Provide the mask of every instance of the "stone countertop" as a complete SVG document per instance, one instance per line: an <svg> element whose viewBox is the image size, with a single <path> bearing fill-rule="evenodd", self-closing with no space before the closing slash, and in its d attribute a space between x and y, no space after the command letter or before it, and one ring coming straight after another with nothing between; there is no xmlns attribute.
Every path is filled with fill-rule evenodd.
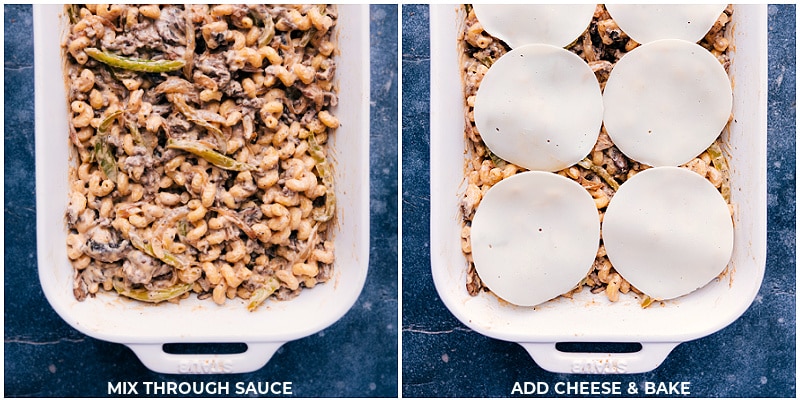
<svg viewBox="0 0 800 400"><path fill-rule="evenodd" d="M428 73L431 56L429 44L429 7L425 5L404 5L401 10L402 30L402 181L402 300L402 395L408 397L510 397L515 382L546 382L550 388L549 396L556 396L553 389L556 382L623 382L623 395L629 382L635 382L643 396L643 382L690 382L691 397L795 397L796 363L795 175L796 112L795 5L768 5L769 46L768 117L768 248L764 281L754 302L741 318L720 331L703 338L679 345L656 370L642 374L607 376L555 374L539 368L520 345L484 337L461 324L440 301L432 282L428 231L429 205L429 82L437 80Z"/></svg>
<svg viewBox="0 0 800 400"><path fill-rule="evenodd" d="M398 385L397 340L398 329L397 278L397 70L397 5L370 5L371 77L371 129L370 138L371 232L369 273L363 292L353 307L341 320L320 332L285 344L264 367L254 373L229 375L163 375L147 370L128 347L87 337L69 326L54 312L43 295L37 275L35 208L33 66L32 10L30 5L4 5L4 53L5 115L4 123L5 179L4 227L5 353L5 396L60 397L104 397L108 395L108 385L120 382L138 382L139 395L143 393L143 382L207 383L227 381L233 396L236 383L292 382L292 395L300 397L396 397Z"/></svg>

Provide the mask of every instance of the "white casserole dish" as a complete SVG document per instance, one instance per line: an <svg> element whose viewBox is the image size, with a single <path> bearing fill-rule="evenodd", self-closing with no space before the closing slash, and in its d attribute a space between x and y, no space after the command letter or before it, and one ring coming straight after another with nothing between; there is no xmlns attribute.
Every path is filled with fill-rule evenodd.
<svg viewBox="0 0 800 400"><path fill-rule="evenodd" d="M558 373L637 373L655 370L678 344L711 334L734 322L749 306L760 288L766 262L766 134L767 30L765 5L736 5L732 22L732 60L730 71L734 93L733 120L724 133L731 170L731 200L736 209L734 217L735 237L734 250L727 275L686 296L642 309L634 295L623 295L617 303L611 303L602 295L594 295L585 289L571 299L557 298L533 309L500 303L494 295L484 293L472 298L465 289L466 263L460 244L460 219L458 207L465 188L464 173L463 95L458 64L457 39L463 19L456 5L432 5L430 14L431 28L431 121L430 129L431 251L432 273L436 288L443 302L460 321L473 330L490 337L521 344L541 368ZM632 353L575 353L556 350L558 342L641 342L642 350Z"/></svg>
<svg viewBox="0 0 800 400"><path fill-rule="evenodd" d="M192 297L177 304L145 304L121 298L115 294L103 293L82 302L77 302L72 293L73 271L66 254L66 230L64 215L68 200L67 168L68 162L67 109L60 43L62 31L67 25L62 5L34 5L36 144L36 187L38 266L41 285L50 304L67 323L88 336L124 344L131 348L150 370L165 373L242 373L260 369L283 343L313 334L336 322L352 307L361 292L368 270L369 236L369 10L367 5L339 5L338 37L341 52L338 61L339 105L335 113L342 124L331 141L337 203L337 222L334 228L335 255L334 276L329 282L305 291L295 299L283 302L268 300L255 312L248 312L242 299L230 301L224 306ZM168 354L161 349L164 343L224 343L247 343L247 351L239 354Z"/></svg>

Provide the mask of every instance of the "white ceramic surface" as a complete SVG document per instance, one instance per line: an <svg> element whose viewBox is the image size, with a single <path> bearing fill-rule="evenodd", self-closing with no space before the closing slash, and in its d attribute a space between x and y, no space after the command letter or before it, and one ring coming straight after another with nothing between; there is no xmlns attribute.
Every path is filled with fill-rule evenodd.
<svg viewBox="0 0 800 400"><path fill-rule="evenodd" d="M733 322L748 308L758 291L763 277L766 257L766 112L767 46L766 5L737 5L733 17L733 50L730 72L734 90L733 121L724 133L732 172L731 199L736 208L734 219L735 233L734 251L727 275L688 295L643 309L634 295L623 295L617 303L610 303L603 295L593 295L586 289L572 299L560 298L534 308L501 304L494 295L484 293L472 298L465 289L466 262L461 252L458 204L465 188L464 177L463 94L460 81L456 37L462 19L456 5L431 5L431 38L431 107L430 142L431 183L431 255L432 273L437 291L448 309L466 326L489 337L520 343L540 366L550 371L564 373L637 373L655 369L676 345L714 333ZM557 342L639 342L643 349L635 353L569 353L556 350Z"/></svg>
<svg viewBox="0 0 800 400"><path fill-rule="evenodd" d="M334 229L336 258L333 278L290 301L268 301L256 312L248 312L242 299L233 300L221 307L209 301L200 301L193 297L176 304L149 305L127 300L113 294L102 294L78 303L72 293L73 271L66 255L64 212L68 201L67 168L68 162L67 105L61 68L62 62L60 44L65 22L60 5L34 5L36 144L36 186L38 265L40 281L46 297L57 313L71 326L89 336L128 345L150 370L165 373L237 373L254 371L262 367L283 343L313 334L331 325L343 316L357 300L367 276L369 248L369 5L339 5L338 36L341 50L337 72L340 90L338 109L334 110L342 124L332 139L337 205L337 224ZM167 354L162 349L163 343L200 343L242 342L248 344L248 350L240 354Z"/></svg>

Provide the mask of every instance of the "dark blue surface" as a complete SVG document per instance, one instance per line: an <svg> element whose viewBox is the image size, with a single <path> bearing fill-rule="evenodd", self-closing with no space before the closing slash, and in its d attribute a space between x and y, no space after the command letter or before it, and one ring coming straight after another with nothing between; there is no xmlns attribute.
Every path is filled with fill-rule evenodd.
<svg viewBox="0 0 800 400"><path fill-rule="evenodd" d="M371 126L370 143L371 221L370 264L366 285L356 304L339 322L315 335L285 344L264 368L250 374L200 376L162 375L147 370L127 347L90 338L72 329L56 315L43 296L37 275L35 218L33 64L32 15L30 5L5 5L4 9L5 43L4 196L4 246L5 396L62 397L105 397L108 393L108 384L120 382L230 382L230 394L234 395L236 382L293 382L293 395L297 397L396 397L398 384L397 339L397 116L398 112L397 57L397 5L374 5L370 6L371 72ZM142 394L144 384L140 383L137 387Z"/></svg>
<svg viewBox="0 0 800 400"><path fill-rule="evenodd" d="M437 296L430 273L428 224L429 211L428 162L429 84L436 84L436 77L429 77L429 8L423 4L402 6L402 68L403 72L402 143L403 187L402 202L403 309L402 320L402 394L407 397L509 397L515 382L549 382L551 391L555 382L601 382L622 381L624 394L629 383L689 381L691 397L796 397L796 241L795 226L796 122L795 5L769 6L768 167L768 248L766 273L759 295L746 313L731 325L707 337L679 345L659 368L649 373L618 376L601 376L554 374L540 369L520 345L487 338L468 329L452 316Z"/></svg>

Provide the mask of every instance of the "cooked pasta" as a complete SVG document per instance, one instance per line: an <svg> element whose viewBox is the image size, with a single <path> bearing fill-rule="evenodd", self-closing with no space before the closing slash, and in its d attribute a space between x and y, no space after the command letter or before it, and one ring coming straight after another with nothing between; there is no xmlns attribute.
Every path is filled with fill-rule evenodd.
<svg viewBox="0 0 800 400"><path fill-rule="evenodd" d="M465 19L459 40L465 108L465 138L467 159L465 163L465 185L460 210L462 219L461 248L467 260L466 290L474 296L488 289L477 274L471 253L470 232L471 222L484 194L499 181L526 169L499 158L486 147L476 127L473 114L476 94L481 81L493 63L510 50L506 44L484 31L471 6L465 5L464 10ZM614 144L602 126L597 142L586 159L556 173L579 182L593 197L601 220L610 201L620 184L648 167L625 156ZM589 65L603 88L614 65L626 53L640 45L621 31L602 4L597 6L591 23L586 31L566 49L579 56ZM615 271L601 243L591 270L575 289L562 295L569 297L587 287L593 293L603 293L612 302L618 300L620 293L635 292L642 298L642 306L648 306L653 300L632 286ZM726 160L721 150L721 137L700 155L682 166L695 172L709 180L721 193L726 201L730 201L729 173ZM728 42L724 35L734 8L729 5L699 44L713 54L727 71L731 62L727 54Z"/></svg>
<svg viewBox="0 0 800 400"><path fill-rule="evenodd" d="M326 142L340 124L331 109L337 105L335 28L338 10L333 5L95 5L66 5L71 25L63 43L70 120L69 138L74 155L69 173L70 195L66 218L68 228L67 253L75 269L74 296L81 301L101 291L112 291L145 302L178 301L194 294L200 299L210 298L219 305L238 297L253 311L268 298L287 300L331 278L334 259L331 227L335 220L335 198Z"/></svg>

